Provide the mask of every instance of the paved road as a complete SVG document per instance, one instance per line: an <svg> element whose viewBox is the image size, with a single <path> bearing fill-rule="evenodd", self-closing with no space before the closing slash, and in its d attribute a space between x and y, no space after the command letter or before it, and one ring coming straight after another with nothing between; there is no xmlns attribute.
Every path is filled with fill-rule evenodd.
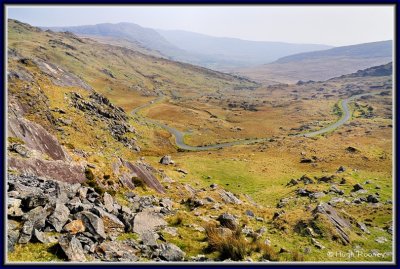
<svg viewBox="0 0 400 269"><path fill-rule="evenodd" d="M162 101L166 96L162 96L146 104L140 106L132 110L132 115L136 115L148 122L158 126L166 130L172 134L175 138L175 142L178 148L186 150L195 151L203 151L212 149L216 149L234 146L239 145L249 144L259 142L267 141L271 138L244 139L231 142L222 143L202 146L193 146L187 145L184 141L184 136L189 133L183 132L170 126L148 118L146 118L138 114L139 111L145 108L155 104ZM348 103L354 100L363 96L374 95L379 93L377 92L375 93L368 93L356 95L341 101L342 109L343 114L341 118L336 122L328 126L316 131L301 134L297 134L294 136L312 137L326 133L334 130L342 125L350 119L351 115L349 110Z"/></svg>
<svg viewBox="0 0 400 269"><path fill-rule="evenodd" d="M342 111L343 113L340 119L334 123L328 126L316 131L295 135L297 136L312 137L323 134L329 132L330 132L336 129L348 121L351 117L351 113L348 106L349 102L353 101L355 99L365 96L374 95L379 93L377 92L375 93L367 93L363 94L355 95L349 98L345 99L341 101Z"/></svg>

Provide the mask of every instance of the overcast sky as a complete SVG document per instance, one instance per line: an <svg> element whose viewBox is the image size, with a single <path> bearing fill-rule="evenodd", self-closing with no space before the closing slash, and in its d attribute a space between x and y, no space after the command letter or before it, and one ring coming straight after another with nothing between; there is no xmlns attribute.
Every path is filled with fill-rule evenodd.
<svg viewBox="0 0 400 269"><path fill-rule="evenodd" d="M145 27L164 29L173 29L184 30L222 37L234 37L248 40L267 41L278 41L296 43L314 43L338 46L385 40L394 39L394 6L254 6L192 6L110 6L44 7L23 7L8 6L8 18L17 19L35 26L70 26L103 23L133 22Z"/></svg>

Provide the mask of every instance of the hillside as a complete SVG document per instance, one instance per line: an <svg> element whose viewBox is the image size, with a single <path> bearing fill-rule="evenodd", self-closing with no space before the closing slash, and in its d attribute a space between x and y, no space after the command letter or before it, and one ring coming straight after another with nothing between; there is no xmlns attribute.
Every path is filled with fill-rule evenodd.
<svg viewBox="0 0 400 269"><path fill-rule="evenodd" d="M41 27L45 30L48 29L55 31L68 31L78 35L92 38L105 43L122 46L139 48L143 52L147 54L159 56L175 60L198 65L218 70L228 70L239 67L263 64L273 61L281 57L292 54L302 52L329 48L331 46L310 44L294 44L278 42L261 42L249 41L231 38L219 38L190 32L180 31L174 31L156 30L148 28L132 23L123 23L113 24L108 23L103 24L67 27Z"/></svg>
<svg viewBox="0 0 400 269"><path fill-rule="evenodd" d="M319 81L355 72L358 70L387 63L392 60L392 41L382 41L334 48L327 50L297 54L281 58L272 63L256 67L237 70L237 73L244 75L255 80L269 84L282 82L285 83L294 83L300 80L310 80Z"/></svg>

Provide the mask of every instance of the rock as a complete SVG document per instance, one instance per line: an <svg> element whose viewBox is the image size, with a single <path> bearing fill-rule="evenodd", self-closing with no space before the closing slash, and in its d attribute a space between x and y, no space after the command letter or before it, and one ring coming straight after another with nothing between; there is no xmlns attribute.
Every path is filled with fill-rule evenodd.
<svg viewBox="0 0 400 269"><path fill-rule="evenodd" d="M57 232L60 232L68 220L70 212L68 208L63 204L61 203L57 203L54 211L52 215L48 218L48 222L52 225Z"/></svg>
<svg viewBox="0 0 400 269"><path fill-rule="evenodd" d="M98 207L92 208L92 212L99 216L102 220L104 225L104 231L113 235L118 234L124 232L125 227L124 223L119 220L115 215L109 213Z"/></svg>
<svg viewBox="0 0 400 269"><path fill-rule="evenodd" d="M12 220L8 220L7 235L7 250L10 252L14 251L15 244L17 243L20 235L19 229L20 225L18 222Z"/></svg>
<svg viewBox="0 0 400 269"><path fill-rule="evenodd" d="M15 144L11 144L8 148L10 151L15 152L22 156L22 157L27 158L31 157L32 153L23 145L22 144L14 143Z"/></svg>
<svg viewBox="0 0 400 269"><path fill-rule="evenodd" d="M360 152L357 148L350 146L346 148L346 152L347 151L350 153L356 153Z"/></svg>
<svg viewBox="0 0 400 269"><path fill-rule="evenodd" d="M161 227L166 226L167 226L167 222L161 217L158 214L149 212L140 212L135 215L135 216L133 220L133 232L140 234L147 231L155 231Z"/></svg>
<svg viewBox="0 0 400 269"><path fill-rule="evenodd" d="M341 173L346 171L346 168L344 166L340 166L337 171L337 173Z"/></svg>
<svg viewBox="0 0 400 269"><path fill-rule="evenodd" d="M375 239L375 243L376 242L380 244L383 244L387 242L388 241L387 238L383 237L378 237Z"/></svg>
<svg viewBox="0 0 400 269"><path fill-rule="evenodd" d="M141 234L141 240L144 245L153 247L158 246L157 239L160 237L154 232L150 231L146 231L142 233Z"/></svg>
<svg viewBox="0 0 400 269"><path fill-rule="evenodd" d="M289 198L281 198L278 204L277 203L277 208L282 208L286 206L289 202Z"/></svg>
<svg viewBox="0 0 400 269"><path fill-rule="evenodd" d="M313 199L317 199L325 196L325 193L321 192L316 192L312 193L308 196Z"/></svg>
<svg viewBox="0 0 400 269"><path fill-rule="evenodd" d="M59 245L66 255L69 261L82 262L86 261L86 258L84 254L81 242L73 236L70 236L66 235L68 236L64 236L59 239Z"/></svg>
<svg viewBox="0 0 400 269"><path fill-rule="evenodd" d="M218 185L214 183L213 182L210 186L210 188L214 190L215 189L219 186ZM210 176L209 178L211 178Z"/></svg>
<svg viewBox="0 0 400 269"><path fill-rule="evenodd" d="M33 239L37 242L42 243L46 243L46 240L44 236L43 232L40 231L36 229L34 229L33 234Z"/></svg>
<svg viewBox="0 0 400 269"><path fill-rule="evenodd" d="M81 186L78 190L78 194L80 199L86 199L87 191L88 193L88 188L86 187Z"/></svg>
<svg viewBox="0 0 400 269"><path fill-rule="evenodd" d="M367 200L367 202L372 203L377 203L379 202L379 198L375 195L368 195Z"/></svg>
<svg viewBox="0 0 400 269"><path fill-rule="evenodd" d="M329 190L329 192L338 193L336 194L343 195L344 193L344 191L340 190L337 186L333 185L332 184Z"/></svg>
<svg viewBox="0 0 400 269"><path fill-rule="evenodd" d="M336 230L342 243L346 245L350 243L350 239L348 231L352 229L349 222L341 217L333 207L325 203L320 203L313 211L315 219L316 217L317 219L319 215L324 215L327 219L332 225Z"/></svg>
<svg viewBox="0 0 400 269"><path fill-rule="evenodd" d="M160 258L167 261L182 261L184 258L186 254L178 247L175 245L171 243L165 243L160 245Z"/></svg>
<svg viewBox="0 0 400 269"><path fill-rule="evenodd" d="M24 243L28 243L32 236L33 230L36 229L40 230L44 228L45 226L45 222L47 217L51 212L51 208L49 207L37 207L22 216L22 220L24 220L25 221L22 228L18 242L24 244Z"/></svg>
<svg viewBox="0 0 400 269"><path fill-rule="evenodd" d="M319 249L325 249L325 245L324 247L320 242L313 238L311 238L311 240L314 246L318 248Z"/></svg>
<svg viewBox="0 0 400 269"><path fill-rule="evenodd" d="M292 186L294 186L298 184L298 181L294 180L296 179L292 179L285 185L289 187Z"/></svg>
<svg viewBox="0 0 400 269"><path fill-rule="evenodd" d="M345 178L342 178L339 184L343 185L347 183L345 182L347 182Z"/></svg>
<svg viewBox="0 0 400 269"><path fill-rule="evenodd" d="M245 215L252 217L256 217L255 216L254 212L250 210L246 210L245 213Z"/></svg>
<svg viewBox="0 0 400 269"><path fill-rule="evenodd" d="M162 198L160 201L160 206L165 208L169 210L172 210L173 202L171 199L167 198Z"/></svg>
<svg viewBox="0 0 400 269"><path fill-rule="evenodd" d="M300 182L302 182L306 185L310 184L314 184L314 182L311 178L306 175L304 175L299 179L297 180Z"/></svg>
<svg viewBox="0 0 400 269"><path fill-rule="evenodd" d="M311 193L311 192L305 189L300 188L296 190L297 194L298 195L304 197L308 197Z"/></svg>
<svg viewBox="0 0 400 269"><path fill-rule="evenodd" d="M96 254L99 255L100 259L104 261L115 262L134 262L138 260L138 258L136 255L137 250L136 250L131 246L124 242L113 241L111 242L104 242L98 246L96 250Z"/></svg>
<svg viewBox="0 0 400 269"><path fill-rule="evenodd" d="M160 163L166 165L172 164L173 162L171 156L167 155L164 156L160 159Z"/></svg>
<svg viewBox="0 0 400 269"><path fill-rule="evenodd" d="M163 231L175 237L176 236L178 236L178 233L177 228L173 227L165 227Z"/></svg>
<svg viewBox="0 0 400 269"><path fill-rule="evenodd" d="M7 202L7 215L10 216L15 217L19 217L23 215L23 212L21 208L20 209L22 200L8 197Z"/></svg>
<svg viewBox="0 0 400 269"><path fill-rule="evenodd" d="M361 184L358 183L354 185L353 188L352 192L357 192L355 191L363 190L364 189Z"/></svg>
<svg viewBox="0 0 400 269"><path fill-rule="evenodd" d="M74 235L78 233L81 233L85 231L85 227L83 221L80 219L76 220L74 220L69 223L65 225L63 229L67 232Z"/></svg>
<svg viewBox="0 0 400 269"><path fill-rule="evenodd" d="M319 181L317 182L333 183L336 177L334 176L336 175L332 175L330 176L323 176L317 179Z"/></svg>
<svg viewBox="0 0 400 269"><path fill-rule="evenodd" d="M236 218L232 215L227 213L223 213L216 219L220 222L221 226L228 228L232 230L233 230L237 227L237 223Z"/></svg>
<svg viewBox="0 0 400 269"><path fill-rule="evenodd" d="M361 222L357 222L356 225L357 223L357 227L359 227L364 233L369 234L370 234L370 232L365 224Z"/></svg>
<svg viewBox="0 0 400 269"><path fill-rule="evenodd" d="M49 202L49 201L48 197L41 193L42 194L33 194L23 198L22 203L24 209L27 210L35 208L39 206L44 206L48 204Z"/></svg>
<svg viewBox="0 0 400 269"><path fill-rule="evenodd" d="M103 220L94 214L90 212L86 211L82 211L84 212L80 212L75 215L77 219L81 219L83 222L85 226L85 231L87 231L94 236L97 240L101 240L106 238L106 235L104 229L104 225Z"/></svg>
<svg viewBox="0 0 400 269"><path fill-rule="evenodd" d="M114 205L114 202L112 196L106 192L105 192L103 196L104 207L109 213L113 212L114 208L113 203Z"/></svg>
<svg viewBox="0 0 400 269"><path fill-rule="evenodd" d="M286 211L283 210L275 212L273 216L273 220L275 220L282 216L285 212Z"/></svg>
<svg viewBox="0 0 400 269"><path fill-rule="evenodd" d="M225 203L240 204L242 204L242 201L235 196L235 195L230 192L223 190L219 193L220 195L220 196Z"/></svg>
<svg viewBox="0 0 400 269"><path fill-rule="evenodd" d="M180 168L179 168L178 167L177 172L179 172L186 175L189 173L185 170Z"/></svg>
<svg viewBox="0 0 400 269"><path fill-rule="evenodd" d="M330 205L334 206L338 203L342 203L347 201L343 198L339 197L335 197L331 199L328 203Z"/></svg>

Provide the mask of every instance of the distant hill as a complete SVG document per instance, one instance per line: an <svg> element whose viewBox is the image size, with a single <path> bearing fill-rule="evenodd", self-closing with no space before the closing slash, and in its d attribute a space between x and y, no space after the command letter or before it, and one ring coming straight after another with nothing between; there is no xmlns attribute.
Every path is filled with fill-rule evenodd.
<svg viewBox="0 0 400 269"><path fill-rule="evenodd" d="M298 44L279 42L251 41L234 38L216 37L192 32L177 30L157 30L165 39L175 46L190 52L200 54L211 56L212 60L220 62L234 61L234 64L242 66L246 66L263 64L271 62L281 57L292 54L308 51L324 50L332 47L332 46L316 44ZM218 62L214 64L218 67Z"/></svg>
<svg viewBox="0 0 400 269"><path fill-rule="evenodd" d="M391 62L383 65L371 67L363 70L358 70L357 72L346 75L342 75L340 78L362 77L375 76L389 76L393 74L393 63Z"/></svg>
<svg viewBox="0 0 400 269"><path fill-rule="evenodd" d="M296 53L326 49L332 47L327 45L305 44L294 44L278 42L265 42L249 41L232 38L222 38L209 36L190 32L157 30L143 27L133 23L121 23L115 24L105 23L104 24L64 27L41 27L42 29L63 32L67 31L81 36L90 37L100 42L135 49L143 53L197 65L218 70L227 71L241 67L245 67L263 64L276 60L281 57Z"/></svg>
<svg viewBox="0 0 400 269"><path fill-rule="evenodd" d="M313 81L325 80L354 72L374 66L385 64L392 61L392 41L381 41L334 48L326 50L320 51L297 54L281 58L272 63L260 66L235 70L240 74L261 82L268 84L279 83L294 83L300 80L315 80Z"/></svg>

